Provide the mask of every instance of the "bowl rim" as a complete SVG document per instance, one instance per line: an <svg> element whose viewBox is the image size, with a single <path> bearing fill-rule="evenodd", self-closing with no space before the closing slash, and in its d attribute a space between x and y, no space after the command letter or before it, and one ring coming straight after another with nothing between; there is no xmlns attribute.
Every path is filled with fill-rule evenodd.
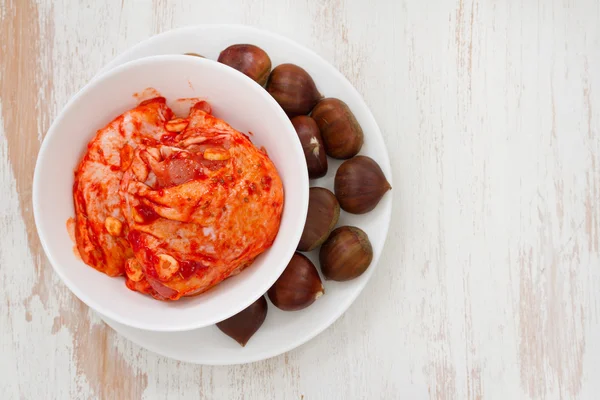
<svg viewBox="0 0 600 400"><path fill-rule="evenodd" d="M43 220L40 208L41 201L39 192L40 172L47 154L52 138L69 112L85 94L102 84L105 80L142 65L169 61L202 64L208 64L229 74L236 75L248 85L256 85L257 89L261 88L256 82L242 73L228 66L207 58L176 54L163 54L150 56L134 59L100 72L76 92L59 112L45 134L36 159L32 184L32 205L36 230L45 254L54 270L72 293L90 308L118 323L134 328L158 332L176 332L187 331L207 327L230 317L245 309L268 290L281 274L296 250L295 246L288 245L283 251L285 261L281 262L282 267L267 280L268 285L257 285L253 291L254 295L248 297L247 301L238 301L234 312L226 313L225 317L206 319L199 323L190 322L173 326L165 322L155 323L147 323L129 319L102 306L84 291L80 289L78 284L63 270L59 258L51 250L45 238L42 233L46 224ZM305 172L301 174L300 191L296 196L300 196L301 209L295 213L305 220L308 211L309 187L308 171L305 163L301 163L297 166ZM283 120L288 129L289 134L297 138L292 123L278 103L265 91L256 90L255 92L276 107L276 115ZM298 138L293 150L296 154L297 159L304 160L304 154L300 142ZM300 239L303 230L299 228L293 231L293 236L287 239L291 243L297 243ZM81 261L88 269L92 267ZM94 137L91 132L90 139Z"/></svg>

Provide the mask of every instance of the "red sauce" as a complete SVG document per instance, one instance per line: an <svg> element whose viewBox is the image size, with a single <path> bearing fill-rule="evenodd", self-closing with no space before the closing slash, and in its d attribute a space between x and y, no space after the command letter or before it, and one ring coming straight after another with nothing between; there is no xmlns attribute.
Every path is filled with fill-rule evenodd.
<svg viewBox="0 0 600 400"><path fill-rule="evenodd" d="M245 139L249 142L250 142L250 138L247 135L243 134L241 135L243 136L237 137L234 140L235 143L240 144L246 143Z"/></svg>
<svg viewBox="0 0 600 400"><path fill-rule="evenodd" d="M90 185L90 192L92 192L96 194L97 195L101 192L102 188L102 187L99 182L95 182Z"/></svg>
<svg viewBox="0 0 600 400"><path fill-rule="evenodd" d="M227 161L219 160L209 160L203 159L201 162L203 166L204 166L211 171L217 171L222 168L227 164Z"/></svg>
<svg viewBox="0 0 600 400"><path fill-rule="evenodd" d="M246 183L248 185L247 190L248 191L248 195L251 196L256 193L257 193L257 188L255 183L249 183L247 180Z"/></svg>
<svg viewBox="0 0 600 400"><path fill-rule="evenodd" d="M130 145L126 144L120 151L120 169L121 171L125 171L131 164L133 159L134 150L133 149Z"/></svg>
<svg viewBox="0 0 600 400"><path fill-rule="evenodd" d="M141 232L137 230L131 230L128 235L128 239L131 245L132 249L136 252L140 250L142 248L143 244L142 238L141 236Z"/></svg>
<svg viewBox="0 0 600 400"><path fill-rule="evenodd" d="M158 278L158 274L156 270L156 266L159 264L159 260L158 256L148 249L146 249L145 252L145 257L149 266L151 266L145 269L147 275L153 277Z"/></svg>
<svg viewBox="0 0 600 400"><path fill-rule="evenodd" d="M198 272L199 270L207 268L205 265L200 262L196 261L181 261L180 263L179 272L183 278L183 279L187 279Z"/></svg>
<svg viewBox="0 0 600 400"><path fill-rule="evenodd" d="M142 101L139 105L139 106L143 106L154 103L160 103L165 104L166 102L166 98L161 96L157 96L159 97L155 97ZM143 95L144 91L142 94Z"/></svg>
<svg viewBox="0 0 600 400"><path fill-rule="evenodd" d="M135 208L137 212L142 218L146 224L154 221L161 217L149 206L143 203L138 204Z"/></svg>
<svg viewBox="0 0 600 400"><path fill-rule="evenodd" d="M125 137L125 131L123 129L123 125L122 127L123 121L123 117L120 117L116 119L119 120L118 129L119 127L119 134L123 137ZM88 148L91 144L91 141L88 145Z"/></svg>
<svg viewBox="0 0 600 400"><path fill-rule="evenodd" d="M133 132L137 133L135 134L139 134L139 133L142 129L142 125L141 121L134 119L132 120L131 121L132 126L133 125L134 130Z"/></svg>
<svg viewBox="0 0 600 400"><path fill-rule="evenodd" d="M266 175L261 178L261 182L262 188L266 191L270 191L272 182L272 177L268 175Z"/></svg>
<svg viewBox="0 0 600 400"><path fill-rule="evenodd" d="M171 144L175 142L175 139L178 135L178 133L174 132L163 135L160 139L160 141L166 144Z"/></svg>
<svg viewBox="0 0 600 400"><path fill-rule="evenodd" d="M142 138L141 137L140 144L147 146L152 146L156 144L156 141L150 138L144 138L146 137Z"/></svg>

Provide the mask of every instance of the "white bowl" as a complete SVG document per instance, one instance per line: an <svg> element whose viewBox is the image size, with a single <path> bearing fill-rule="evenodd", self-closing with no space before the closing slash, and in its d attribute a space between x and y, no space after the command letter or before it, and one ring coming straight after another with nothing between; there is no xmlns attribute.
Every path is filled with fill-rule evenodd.
<svg viewBox="0 0 600 400"><path fill-rule="evenodd" d="M33 205L36 224L42 245L56 272L75 295L93 309L112 320L131 327L155 331L184 331L212 325L241 311L266 292L280 275L293 255L304 225L308 204L308 174L301 146L294 129L287 116L271 96L261 87L249 78L233 69L211 60L181 55L166 55L145 58L122 65L96 78L86 86L70 101L51 126L41 147L36 166L33 185ZM136 100L133 95L149 87L154 88L170 101L180 98L200 97L210 103L216 116L223 119L241 132L253 132L252 141L257 147L264 146L279 172L284 185L285 201L279 233L271 248L257 258L253 264L238 275L226 280L202 295L173 302L162 302L128 289L123 278L111 278L86 265L74 255L72 242L66 229L66 221L74 215L72 192L73 172L95 132L120 114L136 106Z"/></svg>

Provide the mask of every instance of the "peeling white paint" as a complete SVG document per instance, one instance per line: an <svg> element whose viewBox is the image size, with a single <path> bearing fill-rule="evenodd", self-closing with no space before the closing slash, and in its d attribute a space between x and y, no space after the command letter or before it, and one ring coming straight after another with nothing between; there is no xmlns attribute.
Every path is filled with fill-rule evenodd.
<svg viewBox="0 0 600 400"><path fill-rule="evenodd" d="M600 380L596 379L600 358L600 261L598 246L600 187L600 4L593 0L570 2L424 2L331 0L310 2L272 0L203 2L135 1L88 2L82 5L48 0L36 0L40 38L0 38L41 44L38 65L19 63L20 72L34 67L38 91L17 92L21 100L35 95L36 111L31 113L39 142L54 115L115 54L156 32L172 27L207 22L242 22L278 32L308 46L339 68L365 97L383 131L392 161L397 197L388 242L377 273L350 310L323 334L288 354L248 366L211 368L184 364L155 355L118 336L67 291L43 256L30 248L24 216L32 212L20 185L31 178L14 173L13 166L35 162L36 155L12 149L15 136L34 133L6 131L7 104L18 106L19 99L0 97L0 393L2 398L198 398L271 398L285 399L388 398L508 399L525 398L595 398L600 391ZM0 18L12 18L15 1L0 0Z"/></svg>

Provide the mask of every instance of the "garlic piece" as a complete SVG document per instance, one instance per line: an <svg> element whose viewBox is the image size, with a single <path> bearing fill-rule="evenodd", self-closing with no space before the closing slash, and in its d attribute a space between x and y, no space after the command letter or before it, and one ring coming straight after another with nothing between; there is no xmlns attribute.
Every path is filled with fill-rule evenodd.
<svg viewBox="0 0 600 400"><path fill-rule="evenodd" d="M175 133L179 133L183 131L188 126L189 122L187 119L180 118L176 118L171 120L166 123L165 128L167 131Z"/></svg>
<svg viewBox="0 0 600 400"><path fill-rule="evenodd" d="M133 172L138 181L143 182L145 182L148 177L149 173L149 169L147 165L139 158L134 158L133 163L132 161L131 169Z"/></svg>
<svg viewBox="0 0 600 400"><path fill-rule="evenodd" d="M143 277L143 273L142 268L139 262L134 258L129 258L125 264L125 271L128 278L129 279L134 282L139 282Z"/></svg>
<svg viewBox="0 0 600 400"><path fill-rule="evenodd" d="M121 149L120 154L120 167L121 171L124 171L128 169L132 162L134 157L134 151L132 147L127 144L125 144L125 146Z"/></svg>
<svg viewBox="0 0 600 400"><path fill-rule="evenodd" d="M179 269L179 262L173 257L167 254L159 254L158 257L159 261L156 267L156 271L160 280L165 281L172 279L173 275L177 273Z"/></svg>
<svg viewBox="0 0 600 400"><path fill-rule="evenodd" d="M145 220L141 214L139 213L135 207L133 207L132 210L132 217L134 221L141 224L145 222Z"/></svg>
<svg viewBox="0 0 600 400"><path fill-rule="evenodd" d="M159 149L155 147L148 147L146 150L148 154L154 158L155 159L159 161L161 160L161 153Z"/></svg>
<svg viewBox="0 0 600 400"><path fill-rule="evenodd" d="M115 236L120 236L120 235L122 231L122 222L117 219L113 217L107 217L104 222L106 230L107 230L110 235Z"/></svg>
<svg viewBox="0 0 600 400"><path fill-rule="evenodd" d="M203 155L205 159L213 161L219 161L228 160L231 156L228 150L223 148L209 148L205 150Z"/></svg>

